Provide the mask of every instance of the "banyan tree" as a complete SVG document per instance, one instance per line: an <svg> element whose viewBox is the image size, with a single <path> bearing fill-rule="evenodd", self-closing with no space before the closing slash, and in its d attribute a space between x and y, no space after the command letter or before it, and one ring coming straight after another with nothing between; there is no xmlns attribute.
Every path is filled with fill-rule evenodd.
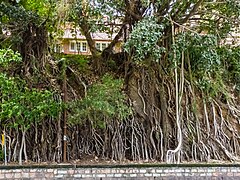
<svg viewBox="0 0 240 180"><path fill-rule="evenodd" d="M240 135L238 131L240 127L240 77L239 28L240 2L233 0L217 1L195 0L180 1L158 0L76 0L68 1L46 0L37 2L29 0L23 1L18 2L10 1L3 1L0 5L1 24L0 45L1 95L0 112L1 129L6 135L7 158L10 162L24 159L36 162L50 161L62 162L65 155L67 161L95 157L120 161L130 160L135 161L152 161L172 163L179 163L187 161L209 162L213 160L230 161L238 161L240 153ZM71 56L53 53L52 49L55 41L60 37L66 23L71 24L75 29L79 29L86 38L92 56L87 57L76 55ZM103 51L98 50L92 36L93 32L106 32L115 37ZM115 52L114 47L121 42L121 52ZM107 22L103 21L104 17L109 17ZM10 32L7 37L3 32Z"/></svg>

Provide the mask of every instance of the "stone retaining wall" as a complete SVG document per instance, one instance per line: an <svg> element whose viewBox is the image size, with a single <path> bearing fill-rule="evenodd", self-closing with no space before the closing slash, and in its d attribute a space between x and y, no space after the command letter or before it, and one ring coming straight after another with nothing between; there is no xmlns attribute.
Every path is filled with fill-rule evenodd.
<svg viewBox="0 0 240 180"><path fill-rule="evenodd" d="M193 180L210 179L217 180L224 179L228 180L233 179L240 179L240 165L174 165L142 165L102 166L84 166L62 165L57 165L55 166L0 166L0 179L32 179L36 180L53 179L95 179L99 180L124 179L155 179L188 180L195 179Z"/></svg>

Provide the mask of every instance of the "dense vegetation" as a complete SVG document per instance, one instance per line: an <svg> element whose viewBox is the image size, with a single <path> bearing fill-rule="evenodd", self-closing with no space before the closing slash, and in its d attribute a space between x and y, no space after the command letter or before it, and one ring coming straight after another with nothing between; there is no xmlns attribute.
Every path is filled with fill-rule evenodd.
<svg viewBox="0 0 240 180"><path fill-rule="evenodd" d="M7 158L9 162L21 161L45 162L43 161L59 162L63 161L65 155L68 160L83 159L87 156L96 156L100 158L123 161L127 159L134 161L138 160L177 163L185 161L207 161L215 160L238 161L240 153L240 136L239 132L240 124L240 51L232 35L239 32L240 10L240 2L233 0L216 1L196 0L179 1L159 0L75 0L70 1L46 0L3 0L0 4L0 123L0 131L6 135ZM78 27L86 38L91 52L91 57L63 55L53 53L54 43L62 33L62 28L65 23L72 23L73 27ZM92 32L105 32L117 34L109 46L101 52L95 46L95 42L91 35ZM113 49L120 40L122 44L122 52L116 53ZM226 44L227 37L232 37L232 45ZM104 22L105 15L109 16L108 21Z"/></svg>

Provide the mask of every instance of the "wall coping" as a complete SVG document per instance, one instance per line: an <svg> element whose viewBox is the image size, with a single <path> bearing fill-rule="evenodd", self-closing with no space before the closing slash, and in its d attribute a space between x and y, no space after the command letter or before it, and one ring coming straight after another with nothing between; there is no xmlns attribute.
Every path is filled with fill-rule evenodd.
<svg viewBox="0 0 240 180"><path fill-rule="evenodd" d="M17 169L61 169L68 169L72 168L73 169L80 168L84 169L91 168L107 168L111 169L116 168L158 168L156 167L163 168L191 168L210 167L240 167L240 164L238 163L216 163L212 164L204 163L206 164L201 163L199 164L195 163L191 163L187 164L183 163L185 164L123 164L99 165L86 165L70 164L66 164L46 165L0 165L0 170L4 170L4 169L8 170Z"/></svg>

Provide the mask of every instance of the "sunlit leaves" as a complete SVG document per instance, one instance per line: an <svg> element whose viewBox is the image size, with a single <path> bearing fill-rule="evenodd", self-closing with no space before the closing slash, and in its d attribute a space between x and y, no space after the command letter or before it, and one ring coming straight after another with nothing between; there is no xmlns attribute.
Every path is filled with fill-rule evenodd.
<svg viewBox="0 0 240 180"><path fill-rule="evenodd" d="M20 126L25 128L29 128L32 123L36 122L40 122L43 118L48 117L55 117L60 113L61 106L58 102L54 101L52 92L45 90L40 90L32 88L32 89L28 88L24 80L16 77L10 77L3 73L0 73L0 122L5 125L13 127L16 127ZM7 68L11 65L12 62L20 62L22 59L19 53L15 52L10 49L0 49L0 66Z"/></svg>
<svg viewBox="0 0 240 180"><path fill-rule="evenodd" d="M12 78L8 77L4 74L0 73L0 92L1 96L0 101L1 99L0 107L1 111L0 112L0 119L1 123L11 127L16 127L20 126L25 129L30 127L31 124L35 122L39 122L43 119L47 117L56 117L59 113L61 109L61 105L53 99L53 93L49 91L45 90L31 89L27 88L27 86L24 81L17 78Z"/></svg>
<svg viewBox="0 0 240 180"><path fill-rule="evenodd" d="M19 53L17 52L12 51L14 50L8 49L0 49L0 65L5 67L9 65L9 63L14 62L20 62L22 59Z"/></svg>

